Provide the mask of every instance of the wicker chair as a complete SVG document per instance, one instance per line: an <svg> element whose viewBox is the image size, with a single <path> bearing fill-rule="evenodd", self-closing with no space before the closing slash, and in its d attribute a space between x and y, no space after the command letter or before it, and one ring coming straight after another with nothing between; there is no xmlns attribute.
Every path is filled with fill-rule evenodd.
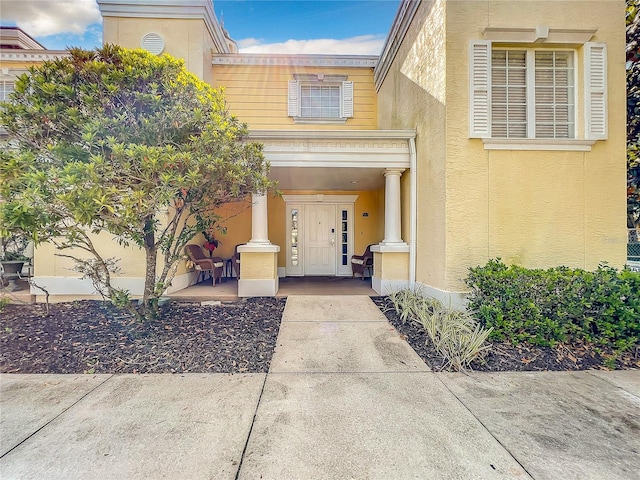
<svg viewBox="0 0 640 480"><path fill-rule="evenodd" d="M206 257L202 250L202 248L198 245L191 244L186 246L185 250L190 259L195 265L195 273L191 282L191 284L202 271L210 271L212 276L212 285L215 286L217 280L219 284L222 280L224 268L224 260L219 257Z"/></svg>
<svg viewBox="0 0 640 480"><path fill-rule="evenodd" d="M368 245L363 255L352 255L351 260L352 278L357 274L361 275L361 276L364 281L366 271L369 270L372 276L373 264L373 254L371 251L371 247L374 245Z"/></svg>

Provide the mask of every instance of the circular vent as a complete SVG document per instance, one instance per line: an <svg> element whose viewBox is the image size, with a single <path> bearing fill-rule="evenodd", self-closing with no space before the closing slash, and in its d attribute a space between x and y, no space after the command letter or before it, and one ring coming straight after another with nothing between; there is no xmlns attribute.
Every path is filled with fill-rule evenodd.
<svg viewBox="0 0 640 480"><path fill-rule="evenodd" d="M142 37L141 42L141 47L146 50L153 54L157 55L161 53L164 49L164 40L159 34L155 33L148 33Z"/></svg>

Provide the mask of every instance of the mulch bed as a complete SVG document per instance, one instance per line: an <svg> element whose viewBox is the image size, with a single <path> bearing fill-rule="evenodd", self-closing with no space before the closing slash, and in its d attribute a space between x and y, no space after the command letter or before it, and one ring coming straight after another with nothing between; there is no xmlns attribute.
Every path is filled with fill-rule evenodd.
<svg viewBox="0 0 640 480"><path fill-rule="evenodd" d="M44 316L44 305L6 305L0 313L0 373L266 373L269 368L286 299L258 298L212 306L183 303L174 303L161 309L161 318L153 322L143 323L116 308L108 302L86 301L52 304L50 315ZM534 347L526 344L515 346L508 343L494 343L490 351L471 365L477 371L515 371L604 369L604 360L613 352L600 352L591 345L560 345L555 348ZM427 340L427 335L422 328L410 322L402 323L387 297L372 297L374 301L394 326L426 363L435 371L442 370L444 361ZM640 368L640 347L616 359L616 369Z"/></svg>
<svg viewBox="0 0 640 480"><path fill-rule="evenodd" d="M6 305L0 313L0 373L223 373L267 373L273 353L285 303L284 299L260 298L213 306L202 306L198 304L173 303L161 309L161 318L144 324L106 302L96 301L82 301L52 304L50 314L45 317L43 305Z"/></svg>
<svg viewBox="0 0 640 480"><path fill-rule="evenodd" d="M494 342L486 354L472 362L471 369L478 371L563 371L595 369L608 369L604 363L607 358L614 358L613 352L605 350L599 352L595 346L586 344L560 344L554 348L533 346L525 343L515 346L506 342ZM442 370L445 362L428 340L428 336L423 328L411 322L403 323L395 311L391 302L387 297L373 297L372 299L385 315L389 321L405 339L422 359L435 371ZM627 352L615 360L615 369L640 369L640 345L632 352Z"/></svg>

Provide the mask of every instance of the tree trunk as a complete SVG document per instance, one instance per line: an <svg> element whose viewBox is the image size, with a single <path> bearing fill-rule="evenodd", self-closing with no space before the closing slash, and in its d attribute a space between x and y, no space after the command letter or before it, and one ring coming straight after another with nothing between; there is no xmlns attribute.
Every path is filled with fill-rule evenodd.
<svg viewBox="0 0 640 480"><path fill-rule="evenodd" d="M148 320L156 318L158 313L158 303L155 297L156 270L157 256L157 246L155 242L155 235L153 227L153 218L148 216L145 220L145 228L144 243L146 262L145 282L141 308L142 315Z"/></svg>

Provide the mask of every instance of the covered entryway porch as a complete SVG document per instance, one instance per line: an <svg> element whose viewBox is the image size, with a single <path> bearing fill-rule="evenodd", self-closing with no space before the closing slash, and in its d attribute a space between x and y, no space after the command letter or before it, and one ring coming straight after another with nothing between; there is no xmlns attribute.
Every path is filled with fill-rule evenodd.
<svg viewBox="0 0 640 480"><path fill-rule="evenodd" d="M374 267L371 282L373 290L378 293L386 293L396 287L410 283L413 276L415 233L415 132L411 130L319 131L253 130L250 137L264 145L264 153L271 166L270 176L278 182L282 197L270 198L266 195L254 195L251 204L251 240L239 248L242 274L238 282L238 296L272 296L279 293L280 278L321 276L351 277L351 255L363 253L369 244L374 254ZM402 203L411 205L409 211L402 212Z"/></svg>
<svg viewBox="0 0 640 480"><path fill-rule="evenodd" d="M371 278L364 279L347 277L309 276L305 277L284 277L279 279L279 288L276 297L287 297L293 295L359 295L376 296L377 294L371 287ZM229 278L213 287L210 279L168 295L173 301L186 302L219 301L226 302L238 300L238 287L236 278Z"/></svg>

